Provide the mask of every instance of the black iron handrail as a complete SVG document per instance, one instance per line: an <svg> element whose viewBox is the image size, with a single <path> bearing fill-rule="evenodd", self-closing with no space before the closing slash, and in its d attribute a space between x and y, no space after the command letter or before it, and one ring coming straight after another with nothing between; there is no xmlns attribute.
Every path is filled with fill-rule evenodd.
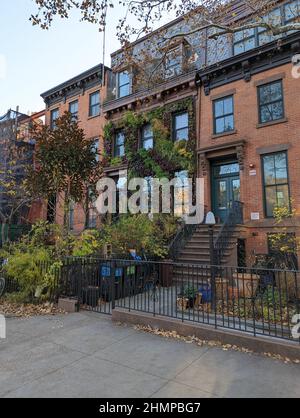
<svg viewBox="0 0 300 418"><path fill-rule="evenodd" d="M168 254L170 259L175 260L176 260L179 255L181 251L184 247L186 243L190 240L192 236L195 232L198 226L204 222L206 217L207 209L206 205L205 207L204 205L204 214L203 221L200 223L191 224L187 224L183 222L180 228L171 242L169 246L169 250Z"/></svg>
<svg viewBox="0 0 300 418"><path fill-rule="evenodd" d="M243 203L238 201L233 201L227 217L214 243L214 258L213 263L217 265L221 265L223 257L229 245L229 243L234 233L235 227L240 224L243 224Z"/></svg>

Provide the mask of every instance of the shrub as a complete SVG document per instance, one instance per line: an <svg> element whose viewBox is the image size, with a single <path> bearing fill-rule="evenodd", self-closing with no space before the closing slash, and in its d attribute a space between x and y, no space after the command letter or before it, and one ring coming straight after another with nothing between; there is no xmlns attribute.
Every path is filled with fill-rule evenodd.
<svg viewBox="0 0 300 418"><path fill-rule="evenodd" d="M100 238L100 233L96 230L85 230L80 236L74 243L73 251L72 255L76 257L80 257L96 255L100 255L101 251L103 247L103 243Z"/></svg>
<svg viewBox="0 0 300 418"><path fill-rule="evenodd" d="M150 220L148 216L143 214L137 214L139 215L122 216L118 222L111 225L106 225L103 230L103 236L104 242L112 244L113 252L118 255L128 255L131 249L135 249L138 255L144 253L143 252L149 256L162 258L167 255L168 251L167 246L167 236L170 232L167 226L165 230L157 222Z"/></svg>
<svg viewBox="0 0 300 418"><path fill-rule="evenodd" d="M33 251L24 252L17 248L14 253L9 256L8 262L5 266L5 270L7 277L17 282L19 290L20 292L10 295L10 299L16 302L31 303L36 300L35 295L38 290L40 294L38 299L48 299L55 286L55 278L53 264L50 269L41 269L41 265L50 265L51 261L51 255L46 249L38 248Z"/></svg>

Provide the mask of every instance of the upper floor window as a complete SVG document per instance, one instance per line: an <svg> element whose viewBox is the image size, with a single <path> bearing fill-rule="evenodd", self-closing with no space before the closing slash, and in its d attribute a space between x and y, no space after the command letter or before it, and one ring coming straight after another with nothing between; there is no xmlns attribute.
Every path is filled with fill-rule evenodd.
<svg viewBox="0 0 300 418"><path fill-rule="evenodd" d="M189 117L188 112L182 112L184 113L175 114L173 117L173 139L174 141L187 140L189 139Z"/></svg>
<svg viewBox="0 0 300 418"><path fill-rule="evenodd" d="M131 85L130 79L130 75L128 71L122 71L117 74L117 82L118 94L118 98L121 98L129 95L130 93L130 83Z"/></svg>
<svg viewBox="0 0 300 418"><path fill-rule="evenodd" d="M56 121L59 117L59 109L57 108L58 109L53 109L50 114L50 127L51 129L55 129L56 125Z"/></svg>
<svg viewBox="0 0 300 418"><path fill-rule="evenodd" d="M267 28L263 27L257 29L258 35L258 45L263 45L272 41L280 36L274 36L272 32L270 32ZM280 26L282 22L281 8L278 8L268 13L268 15L264 17L264 21L274 26Z"/></svg>
<svg viewBox="0 0 300 418"><path fill-rule="evenodd" d="M114 149L114 156L117 157L123 157L125 154L125 135L123 131L118 131L115 136Z"/></svg>
<svg viewBox="0 0 300 418"><path fill-rule="evenodd" d="M300 1L298 0L296 0L284 5L284 17L285 23L291 23L295 21L298 21L300 14Z"/></svg>
<svg viewBox="0 0 300 418"><path fill-rule="evenodd" d="M141 142L142 148L148 150L153 148L154 143L154 139L153 132L152 128L150 124L146 124L142 129Z"/></svg>
<svg viewBox="0 0 300 418"><path fill-rule="evenodd" d="M220 134L232 131L234 130L234 113L233 96L230 96L216 100L213 102L214 122L214 134Z"/></svg>
<svg viewBox="0 0 300 418"><path fill-rule="evenodd" d="M173 49L167 53L165 61L165 76L166 78L170 78L178 75L182 73L182 50L180 47Z"/></svg>
<svg viewBox="0 0 300 418"><path fill-rule="evenodd" d="M100 92L98 91L91 94L90 93L89 100L89 115L90 117L97 116L100 114Z"/></svg>
<svg viewBox="0 0 300 418"><path fill-rule="evenodd" d="M72 120L76 121L78 118L78 100L77 100L75 101L74 101L70 103L69 104L69 112L70 112L72 116Z"/></svg>
<svg viewBox="0 0 300 418"><path fill-rule="evenodd" d="M290 207L289 186L288 173L287 152L279 152L281 153L269 154L262 157L263 171L264 196L265 200L265 212L267 217L273 217L274 209L278 207Z"/></svg>
<svg viewBox="0 0 300 418"><path fill-rule="evenodd" d="M282 81L281 80L264 85L258 87L259 105L259 123L265 123L278 120L284 118L283 92L282 87Z"/></svg>
<svg viewBox="0 0 300 418"><path fill-rule="evenodd" d="M234 55L242 53L254 48L255 48L256 44L255 29L248 29L246 30L240 31L234 34L233 46L234 54Z"/></svg>

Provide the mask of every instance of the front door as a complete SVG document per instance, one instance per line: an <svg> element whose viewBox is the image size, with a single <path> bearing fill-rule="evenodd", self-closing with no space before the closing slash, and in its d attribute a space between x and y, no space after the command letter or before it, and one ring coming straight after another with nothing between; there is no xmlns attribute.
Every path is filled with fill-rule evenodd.
<svg viewBox="0 0 300 418"><path fill-rule="evenodd" d="M238 162L221 162L213 164L212 169L212 201L213 211L215 215L221 222L225 221L229 211L234 201L240 201L240 187L239 166Z"/></svg>

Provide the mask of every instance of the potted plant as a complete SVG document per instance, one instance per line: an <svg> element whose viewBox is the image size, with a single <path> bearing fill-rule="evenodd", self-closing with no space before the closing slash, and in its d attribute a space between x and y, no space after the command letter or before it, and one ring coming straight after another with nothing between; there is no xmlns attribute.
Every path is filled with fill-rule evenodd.
<svg viewBox="0 0 300 418"><path fill-rule="evenodd" d="M184 287L183 288L179 295L178 293L177 300L177 305L180 310L184 310L193 308L195 304L195 301L199 293L197 289L192 286L188 285Z"/></svg>

